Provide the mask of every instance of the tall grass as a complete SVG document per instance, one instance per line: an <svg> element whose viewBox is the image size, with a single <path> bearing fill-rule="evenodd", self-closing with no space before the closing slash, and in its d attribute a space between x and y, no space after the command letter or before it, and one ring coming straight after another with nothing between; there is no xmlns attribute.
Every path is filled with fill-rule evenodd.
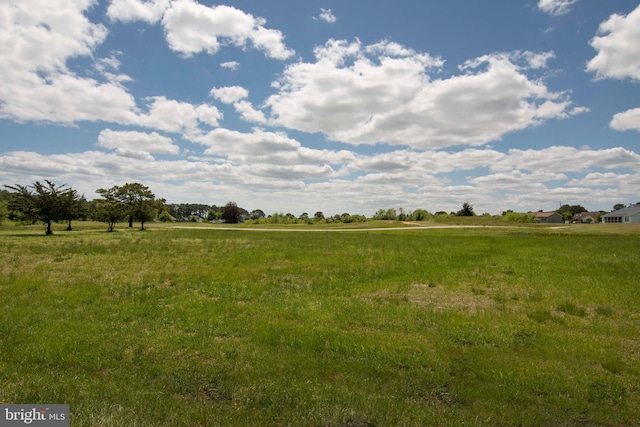
<svg viewBox="0 0 640 427"><path fill-rule="evenodd" d="M637 286L640 233L617 234L619 228L550 228L449 229L336 232L285 232L155 228L145 232L123 229L113 234L78 224L78 231L46 237L16 227L0 230L0 251L3 261L0 279L0 400L4 403L70 403L73 426L276 425L356 426L375 425L633 425L640 417L640 342L637 337L640 320Z"/></svg>

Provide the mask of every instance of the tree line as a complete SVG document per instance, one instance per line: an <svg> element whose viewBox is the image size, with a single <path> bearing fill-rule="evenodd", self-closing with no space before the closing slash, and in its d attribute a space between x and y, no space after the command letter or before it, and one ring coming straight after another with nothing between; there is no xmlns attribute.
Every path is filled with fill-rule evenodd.
<svg viewBox="0 0 640 427"><path fill-rule="evenodd" d="M72 230L72 221L89 219L106 223L108 232L114 231L117 223L127 221L130 228L134 222L139 222L142 231L147 222L155 220L164 221L217 221L231 223L236 223L248 220L259 221L267 216L260 209L250 212L240 207L234 202L229 202L223 206L200 204L167 204L165 199L159 198L145 185L138 183L127 183L121 186L115 186L96 190L100 198L89 201L76 190L64 184L60 185L48 180L43 182L37 181L30 185L5 185L0 194L0 223L6 218L15 221L34 224L40 222L46 225L46 235L53 234L52 224L66 222L68 230Z"/></svg>
<svg viewBox="0 0 640 427"><path fill-rule="evenodd" d="M0 195L0 221L7 217L11 220L27 223L41 222L46 225L46 234L52 234L52 223L67 222L67 230L72 230L72 221L77 220L93 220L106 223L108 232L114 231L117 224L126 221L131 228L134 222L139 222L143 231L147 222L155 220L162 221L220 222L233 223L245 222L256 224L307 224L330 223L357 223L369 220L365 215L345 213L326 216L320 210L312 216L305 212L298 216L288 213L275 213L267 216L260 208L249 212L232 201L223 206L210 205L198 203L167 203L165 199L159 198L146 186L137 182L95 190L100 197L89 201L76 190L64 184L58 185L46 179L44 182L37 181L30 185L5 185ZM412 212L401 209L379 209L371 219L378 220L424 221L436 216L474 216L473 207L466 201L460 211L449 214L442 212L430 213L422 208Z"/></svg>
<svg viewBox="0 0 640 427"><path fill-rule="evenodd" d="M147 222L156 220L163 221L220 222L233 223L246 222L256 224L299 224L338 223L356 223L370 220L365 215L344 213L326 217L320 210L312 216L305 212L298 216L288 213L275 213L267 216L260 208L249 212L232 201L223 206L192 203L167 203L165 199L159 198L146 186L137 182L95 190L100 197L89 202L76 190L64 184L58 185L47 179L43 182L37 181L30 185L5 185L6 190L0 191L0 224L5 217L15 221L30 223L41 222L46 225L46 234L52 234L52 224L67 222L67 230L72 230L72 221L77 220L93 220L106 223L108 231L113 231L118 223L126 221L129 227L133 227L134 221L139 222L142 230ZM465 201L459 211L447 213L442 211L431 213L423 208L406 212L403 208L380 209L372 216L372 220L426 221L435 217L476 216L472 205ZM534 222L534 215L530 213L520 213L508 210L500 214L504 220L515 222ZM576 213L588 211L581 205L563 205L556 212L562 215L566 221L570 221ZM615 204L614 210L624 208L625 204Z"/></svg>
<svg viewBox="0 0 640 427"><path fill-rule="evenodd" d="M0 216L7 217L12 220L29 223L41 222L46 225L46 235L53 234L52 223L67 222L67 230L72 230L72 221L80 219L84 220L91 219L106 223L109 231L113 231L116 223L127 220L131 228L134 221L139 221L143 230L145 223L156 218L165 203L165 199L156 199L155 195L145 186L139 183L130 183L96 191L102 198L94 200L90 202L76 190L64 184L58 185L48 180L43 182L37 181L27 186L17 184L12 186L5 185L6 190L2 191L3 206L0 210Z"/></svg>

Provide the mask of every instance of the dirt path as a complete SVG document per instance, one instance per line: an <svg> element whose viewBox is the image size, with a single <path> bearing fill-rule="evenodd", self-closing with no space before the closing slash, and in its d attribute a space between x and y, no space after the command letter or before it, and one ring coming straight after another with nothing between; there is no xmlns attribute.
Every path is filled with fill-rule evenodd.
<svg viewBox="0 0 640 427"><path fill-rule="evenodd" d="M418 225L420 226L396 227L359 228L322 228L318 229L306 228L256 228L230 227L208 227L186 226L174 226L169 228L180 229L218 230L225 231L263 231L286 232L357 232L380 231L416 230L421 229L466 229L489 228L517 228L514 226L493 226L471 225Z"/></svg>

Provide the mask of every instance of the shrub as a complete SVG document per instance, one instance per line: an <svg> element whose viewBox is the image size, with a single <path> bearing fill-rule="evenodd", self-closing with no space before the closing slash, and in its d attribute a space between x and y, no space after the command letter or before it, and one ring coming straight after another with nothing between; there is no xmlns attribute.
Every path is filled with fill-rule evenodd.
<svg viewBox="0 0 640 427"><path fill-rule="evenodd" d="M528 213L522 213L514 212L510 211L512 212L507 212L504 216L504 218L508 221L512 222L527 223L533 223L535 218L534 214Z"/></svg>

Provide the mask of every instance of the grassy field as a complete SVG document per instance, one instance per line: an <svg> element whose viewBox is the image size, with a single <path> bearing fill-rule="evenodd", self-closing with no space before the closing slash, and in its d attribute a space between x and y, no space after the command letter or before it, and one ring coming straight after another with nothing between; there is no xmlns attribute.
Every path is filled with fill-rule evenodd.
<svg viewBox="0 0 640 427"><path fill-rule="evenodd" d="M105 233L103 224L77 223L76 231L44 236L44 228L3 225L0 229L0 403L70 403L73 426L385 426L452 425L527 426L638 425L640 418L640 227L620 225L444 229L289 232L213 229L177 229L153 224L144 232L118 225L118 233Z"/></svg>

